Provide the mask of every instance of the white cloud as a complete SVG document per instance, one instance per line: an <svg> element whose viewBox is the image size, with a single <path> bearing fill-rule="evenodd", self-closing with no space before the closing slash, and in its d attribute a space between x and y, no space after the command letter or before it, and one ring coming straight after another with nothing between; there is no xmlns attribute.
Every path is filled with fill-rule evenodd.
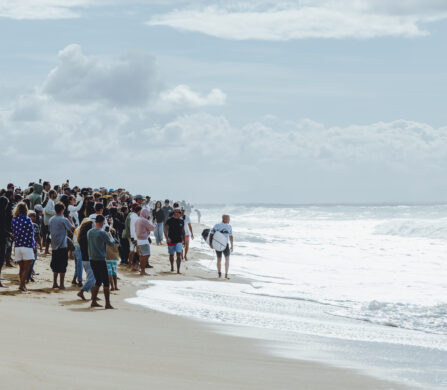
<svg viewBox="0 0 447 390"><path fill-rule="evenodd" d="M77 7L84 6L91 2L87 0L2 0L0 3L0 17L16 19L63 19L80 17L75 8Z"/></svg>
<svg viewBox="0 0 447 390"><path fill-rule="evenodd" d="M447 3L434 0L417 4L415 1L403 1L394 6L383 0L376 2L372 0L315 0L283 1L257 0L259 1L217 2L210 6L182 9L154 16L146 23L151 26L167 26L186 31L194 31L225 39L244 40L252 39L280 41L309 38L371 38L387 36L404 37L415 37L429 34L421 25L431 21L447 18Z"/></svg>
<svg viewBox="0 0 447 390"><path fill-rule="evenodd" d="M202 96L198 93L194 91L187 85L179 85L174 88L163 92L160 95L160 99L163 105L165 104L168 108L182 107L191 108L198 108L208 106L223 106L226 102L226 94L219 89L212 89L210 93L206 96Z"/></svg>
<svg viewBox="0 0 447 390"><path fill-rule="evenodd" d="M77 104L105 103L112 106L141 107L149 110L167 112L165 111L194 109L209 106L219 106L225 104L226 94L219 89L215 88L206 96L202 96L186 85L182 84L168 90L164 90L157 68L155 58L144 52L132 52L124 54L117 58L107 58L87 55L83 53L81 46L72 43L59 52L57 65L49 74L38 92L41 96L49 96L60 102ZM23 102L24 107L16 109L20 111L15 113L20 117L32 114Z"/></svg>
<svg viewBox="0 0 447 390"><path fill-rule="evenodd" d="M160 91L160 82L158 78L154 57L144 52L138 52L128 53L116 59L108 59L85 55L79 45L73 44L68 46L59 52L59 63L49 74L43 86L43 93L50 95L60 101L82 103L96 101L103 101L117 105L140 105L145 104Z"/></svg>

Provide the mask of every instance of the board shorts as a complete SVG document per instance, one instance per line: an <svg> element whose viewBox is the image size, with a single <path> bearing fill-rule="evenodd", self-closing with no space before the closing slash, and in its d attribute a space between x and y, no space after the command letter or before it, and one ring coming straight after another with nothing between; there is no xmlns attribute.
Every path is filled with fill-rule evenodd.
<svg viewBox="0 0 447 390"><path fill-rule="evenodd" d="M90 263L96 282L95 281L95 286L100 287L103 283L104 287L109 287L109 277L107 265L105 260L91 260Z"/></svg>
<svg viewBox="0 0 447 390"><path fill-rule="evenodd" d="M17 262L30 260L34 260L35 258L34 250L33 248L21 247L15 247L14 253L15 255L14 261Z"/></svg>
<svg viewBox="0 0 447 390"><path fill-rule="evenodd" d="M138 245L138 251L140 256L149 256L151 255L150 246L149 244L146 244L142 245Z"/></svg>
<svg viewBox="0 0 447 390"><path fill-rule="evenodd" d="M60 249L52 250L52 256L50 266L53 272L56 273L66 273L66 271L68 263L68 248L58 248Z"/></svg>
<svg viewBox="0 0 447 390"><path fill-rule="evenodd" d="M168 252L170 255L174 255L174 253L182 253L183 249L183 247L182 243L178 243L174 244L168 244Z"/></svg>
<svg viewBox="0 0 447 390"><path fill-rule="evenodd" d="M117 276L117 270L118 260L106 260L106 263L109 277L110 276Z"/></svg>
<svg viewBox="0 0 447 390"><path fill-rule="evenodd" d="M218 258L222 258L222 253L225 257L229 257L230 255L230 248L228 244L227 243L226 249L225 247L224 251L216 251L217 256Z"/></svg>

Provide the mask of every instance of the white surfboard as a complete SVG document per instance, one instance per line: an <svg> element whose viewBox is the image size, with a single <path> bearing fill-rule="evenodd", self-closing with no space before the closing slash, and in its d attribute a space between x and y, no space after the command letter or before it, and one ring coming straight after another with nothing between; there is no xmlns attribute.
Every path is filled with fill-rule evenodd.
<svg viewBox="0 0 447 390"><path fill-rule="evenodd" d="M226 236L222 233L218 231L213 235L213 240L212 245L213 243L213 249L215 249L217 251L224 251L226 247L228 244L228 240Z"/></svg>

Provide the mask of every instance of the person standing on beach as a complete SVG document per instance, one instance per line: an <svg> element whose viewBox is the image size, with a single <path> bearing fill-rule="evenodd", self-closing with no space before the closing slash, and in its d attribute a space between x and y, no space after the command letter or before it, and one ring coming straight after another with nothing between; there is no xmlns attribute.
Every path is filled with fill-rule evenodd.
<svg viewBox="0 0 447 390"><path fill-rule="evenodd" d="M164 228L164 232L168 246L168 250L171 267L171 272L174 272L174 253L176 254L177 274L180 274L180 268L182 256L183 249L182 242L184 242L185 236L184 221L181 217L181 212L180 208L176 208L173 212L173 216L167 220Z"/></svg>
<svg viewBox="0 0 447 390"><path fill-rule="evenodd" d="M49 231L51 236L52 256L50 266L53 272L53 288L65 289L64 283L65 275L68 263L68 251L67 236L68 232L74 231L74 227L68 219L64 217L65 205L59 202L54 207L56 214L49 221ZM58 275L60 278L60 284L57 283Z"/></svg>
<svg viewBox="0 0 447 390"><path fill-rule="evenodd" d="M50 243L49 230L49 222L52 217L56 214L55 209L55 201L57 194L55 190L50 190L48 194L48 198L46 204L44 208L44 221L43 225L42 234L43 240L45 244L45 255L49 255L49 247Z"/></svg>
<svg viewBox="0 0 447 390"><path fill-rule="evenodd" d="M8 198L2 195L0 198L0 287L4 287L1 280L1 271L4 264L6 255L7 244L8 238L9 240L11 236L11 232L8 226L7 209L9 202Z"/></svg>
<svg viewBox="0 0 447 390"><path fill-rule="evenodd" d="M213 250L213 237L216 232L222 233L227 239L227 245L224 251L216 251L217 259L217 265L218 275L221 279L221 267L222 253L225 257L225 278L229 279L228 275L229 267L230 255L230 251L233 252L233 237L232 228L230 224L230 215L223 215L221 223L217 224L211 229L209 243L210 241L210 246ZM231 246L228 243L228 239Z"/></svg>
<svg viewBox="0 0 447 390"><path fill-rule="evenodd" d="M156 223L156 228L154 232L155 240L156 238L156 243L157 245L161 245L163 241L163 233L165 217L165 214L162 208L161 201L157 201L154 209L152 212L153 219Z"/></svg>
<svg viewBox="0 0 447 390"><path fill-rule="evenodd" d="M27 216L28 212L26 204L20 201L15 208L13 214L12 224L15 248L15 262L19 263L20 271L19 270L20 283L19 290L26 292L26 280L30 271L32 261L35 259L34 254L35 242L33 225L31 219Z"/></svg>
<svg viewBox="0 0 447 390"><path fill-rule="evenodd" d="M135 223L135 229L137 241L137 245L139 253L140 259L140 275L148 275L145 270L147 264L151 253L150 250L149 236L151 231L154 231L156 226L150 221L151 213L149 209L145 208L141 210L140 214Z"/></svg>
<svg viewBox="0 0 447 390"><path fill-rule="evenodd" d="M97 296L101 285L103 285L105 300L106 300L105 309L113 309L110 300L109 276L106 261L106 245L113 246L117 245L115 241L111 236L103 230L105 219L103 215L96 215L95 228L88 231L87 235L88 243L88 254L92 270L96 280L95 285L92 290L92 300L91 307L102 307L97 301Z"/></svg>
<svg viewBox="0 0 447 390"><path fill-rule="evenodd" d="M84 218L79 228L78 232L77 239L80 249L80 254L82 261L83 266L86 274L86 280L77 295L82 299L85 300L84 292L91 292L96 282L90 263L89 259L88 250L88 240L87 235L89 230L93 229L93 221L87 218Z"/></svg>
<svg viewBox="0 0 447 390"><path fill-rule="evenodd" d="M182 209L182 219L184 220L185 240L184 256L184 260L187 261L187 256L189 248L190 239L194 239L193 229L191 224L190 217L186 214L184 209Z"/></svg>
<svg viewBox="0 0 447 390"><path fill-rule="evenodd" d="M164 221L165 225L167 221L171 216L171 213L173 213L173 209L170 205L170 201L167 199L166 199L162 208L162 210L164 214Z"/></svg>

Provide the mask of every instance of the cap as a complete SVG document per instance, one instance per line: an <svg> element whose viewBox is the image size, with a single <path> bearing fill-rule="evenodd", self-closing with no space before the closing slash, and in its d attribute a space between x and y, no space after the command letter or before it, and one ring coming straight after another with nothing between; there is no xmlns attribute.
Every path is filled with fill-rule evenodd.
<svg viewBox="0 0 447 390"><path fill-rule="evenodd" d="M34 208L34 210L39 212L43 211L43 209L42 205L35 205Z"/></svg>
<svg viewBox="0 0 447 390"><path fill-rule="evenodd" d="M133 198L136 200L141 199L143 199L143 196L141 195L137 195Z"/></svg>

